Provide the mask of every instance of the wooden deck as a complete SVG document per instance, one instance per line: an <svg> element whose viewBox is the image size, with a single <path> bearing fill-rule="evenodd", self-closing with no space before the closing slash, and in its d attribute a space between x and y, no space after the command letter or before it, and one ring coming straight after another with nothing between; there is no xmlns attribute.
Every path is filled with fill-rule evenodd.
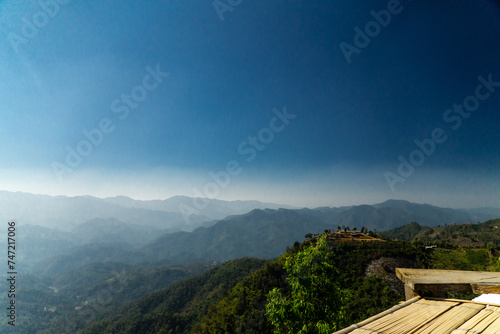
<svg viewBox="0 0 500 334"><path fill-rule="evenodd" d="M387 311L356 325L349 327L334 334L444 334L462 334L466 333L483 334L489 334L500 333L500 307L466 301L450 300L436 300L420 299L416 296L416 301L412 300L399 307Z"/></svg>
<svg viewBox="0 0 500 334"><path fill-rule="evenodd" d="M397 277L404 282L407 295L407 301L354 325L334 333L335 334L464 334L500 334L500 304L485 303L474 301L427 297L423 298L418 294L430 294L438 297L449 291L472 291L476 293L500 293L500 272L482 272L447 270L435 270L396 268Z"/></svg>

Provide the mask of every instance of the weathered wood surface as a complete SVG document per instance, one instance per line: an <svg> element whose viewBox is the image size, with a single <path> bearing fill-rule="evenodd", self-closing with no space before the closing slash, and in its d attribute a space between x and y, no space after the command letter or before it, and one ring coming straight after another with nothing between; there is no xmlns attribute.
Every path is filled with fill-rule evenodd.
<svg viewBox="0 0 500 334"><path fill-rule="evenodd" d="M484 283L471 283L472 291L477 294L485 294L487 293L500 294L500 284Z"/></svg>
<svg viewBox="0 0 500 334"><path fill-rule="evenodd" d="M412 296L412 292L420 296L422 292L426 292L428 296L444 297L446 293L450 291L465 292L472 292L480 294L485 293L500 293L500 272L490 272L468 271L431 269L418 269L396 268L396 275L405 285L405 290L407 298Z"/></svg>

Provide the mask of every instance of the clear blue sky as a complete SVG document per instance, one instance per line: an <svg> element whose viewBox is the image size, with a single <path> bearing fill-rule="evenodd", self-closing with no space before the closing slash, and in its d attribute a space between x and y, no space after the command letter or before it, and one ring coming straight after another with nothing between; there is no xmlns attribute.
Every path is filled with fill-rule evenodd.
<svg viewBox="0 0 500 334"><path fill-rule="evenodd" d="M64 195L127 196L140 199L165 198L176 195L210 194L210 172L220 173L231 160L237 163L229 180L223 178L214 193L219 199L253 199L304 206L330 206L380 202L392 197L453 207L500 206L500 82L500 2L491 0L465 1L302 1L236 0L204 1L40 1L0 2L0 135L0 189ZM435 128L435 149L430 143L419 152L414 140L430 139ZM447 110L462 103L469 103L472 112ZM400 157L414 166L401 167ZM92 141L85 137L84 130L94 135ZM68 159L68 150L80 155Z"/></svg>

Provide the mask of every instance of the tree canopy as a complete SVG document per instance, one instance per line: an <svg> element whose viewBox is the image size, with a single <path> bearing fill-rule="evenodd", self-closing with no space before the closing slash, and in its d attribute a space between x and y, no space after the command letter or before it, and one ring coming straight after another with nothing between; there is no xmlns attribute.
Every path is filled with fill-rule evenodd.
<svg viewBox="0 0 500 334"><path fill-rule="evenodd" d="M275 333L322 334L327 334L342 326L345 319L346 310L345 306L349 297L349 291L341 289L340 284L336 279L339 273L329 260L333 254L327 243L326 234L318 237L317 242L289 256L286 260L284 267L287 273L288 292L275 288L269 292L266 308L266 314L271 322L275 327Z"/></svg>

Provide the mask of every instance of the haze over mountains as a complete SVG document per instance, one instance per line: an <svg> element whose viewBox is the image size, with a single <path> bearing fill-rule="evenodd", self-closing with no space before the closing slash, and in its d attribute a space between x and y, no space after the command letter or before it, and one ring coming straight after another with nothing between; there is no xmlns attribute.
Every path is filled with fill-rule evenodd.
<svg viewBox="0 0 500 334"><path fill-rule="evenodd" d="M290 206L254 201L222 201L214 199L207 200L201 199L195 202L193 198L182 196L177 196L163 200L141 201L122 196L102 199L90 196L80 196L76 197L37 195L28 193L0 191L0 220L17 220L21 225L29 224L69 231L78 225L96 218L114 218L124 223L155 227L164 230L191 230L199 226L204 222L225 218L230 215L242 214L256 208L277 208Z"/></svg>
<svg viewBox="0 0 500 334"><path fill-rule="evenodd" d="M263 258L277 257L296 241L303 242L305 234L322 232L326 229L336 230L338 226L383 231L415 222L431 227L439 225L462 223L472 223L500 217L500 209L495 208L458 210L398 200L390 200L374 205L361 205L332 208L328 207L295 209L276 204L253 201L235 201L207 200L207 206L185 219L179 208L183 205L193 207L193 198L179 196L164 200L138 201L123 196L103 199L88 196L78 197L55 197L22 193L0 192L0 214L5 222L17 212L18 226L19 261L28 271L50 273L62 272L95 262L118 262L132 264L166 264L171 265L196 260L222 261L248 256ZM0 230L0 236L7 232Z"/></svg>
<svg viewBox="0 0 500 334"><path fill-rule="evenodd" d="M74 197L38 195L28 193L0 191L0 220L16 220L21 225L36 225L69 232L81 224L97 219L105 219L112 218L122 223L153 227L160 230L171 231L190 231L208 222L224 219L229 216L245 214L255 209L294 209L292 206L254 201L226 201L214 199L205 199L182 196L176 196L163 200L136 200L122 196L107 198L100 198L89 196L80 196ZM411 221L417 221L431 226L439 224L461 222L475 222L500 216L500 208L477 208L460 210L441 208L426 204L416 204L400 200L389 200L379 204L350 206L331 208L327 207L312 209L295 209L298 213L314 216L323 220L338 224L355 225L364 224L367 228L388 229L402 225Z"/></svg>
<svg viewBox="0 0 500 334"><path fill-rule="evenodd" d="M371 230L384 230L402 226L414 221L423 222L429 226L482 221L496 217L500 217L500 210L490 214L471 214L466 211L442 208L429 205L416 204L405 201L390 200L373 206L366 205L338 208L260 210L256 209L244 215L229 217L209 227L201 227L190 233L184 232L166 234L143 247L143 251L147 253L149 258L161 261L179 259L211 259L223 261L245 256L264 258L272 258L283 252L296 241L303 242L305 234L322 232L326 229L336 230L340 226L361 229L363 226Z"/></svg>

